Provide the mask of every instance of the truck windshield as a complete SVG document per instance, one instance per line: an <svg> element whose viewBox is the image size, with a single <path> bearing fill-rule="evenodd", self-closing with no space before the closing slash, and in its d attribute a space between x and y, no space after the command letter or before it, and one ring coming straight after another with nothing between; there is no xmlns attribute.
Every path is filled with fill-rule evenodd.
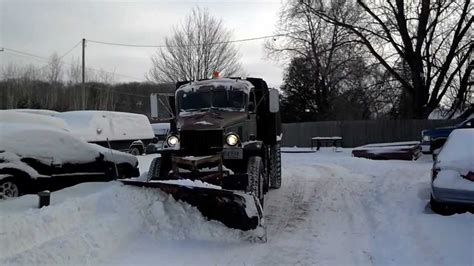
<svg viewBox="0 0 474 266"><path fill-rule="evenodd" d="M198 110L215 108L218 109L228 109L232 111L244 111L246 106L247 98L247 94L243 91L230 88L228 89L223 86L214 87L212 86L203 86L198 89L200 90L190 91L180 91L177 95L179 111L194 111Z"/></svg>

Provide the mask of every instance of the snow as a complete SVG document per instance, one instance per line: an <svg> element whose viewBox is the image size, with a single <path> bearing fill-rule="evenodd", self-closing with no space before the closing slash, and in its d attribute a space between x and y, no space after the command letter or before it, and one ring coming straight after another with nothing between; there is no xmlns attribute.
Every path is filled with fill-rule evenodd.
<svg viewBox="0 0 474 266"><path fill-rule="evenodd" d="M474 182L461 177L460 173L458 171L452 170L441 170L438 174L436 179L434 180L433 185L434 186L438 188L449 189L463 191L473 191L474 193Z"/></svg>
<svg viewBox="0 0 474 266"><path fill-rule="evenodd" d="M248 94L250 91L250 89L254 87L250 82L245 80L239 79L220 78L218 79L204 80L200 81L196 81L182 85L176 92L176 93L181 92L190 92L199 86L209 86L220 87L218 86L228 87L232 86L236 89L246 90Z"/></svg>
<svg viewBox="0 0 474 266"><path fill-rule="evenodd" d="M50 116L54 116L58 114L59 114L59 112L51 110L43 109L9 109L11 110L19 112L21 112L35 114Z"/></svg>
<svg viewBox="0 0 474 266"><path fill-rule="evenodd" d="M205 121L198 121L193 124L200 125L213 125L215 124Z"/></svg>
<svg viewBox="0 0 474 266"><path fill-rule="evenodd" d="M17 155L13 153L6 151L0 153L0 167L2 168L6 168L17 169L22 171L27 174L31 177L33 178L44 177L44 176L40 174L33 168L27 164L21 161L21 158ZM10 177L10 175L0 175L0 180L7 177ZM1 144L0 147L1 149Z"/></svg>
<svg viewBox="0 0 474 266"><path fill-rule="evenodd" d="M174 184L183 186L194 187L208 188L217 189L222 189L222 187L214 185L198 180L180 179L179 180L175 180L157 181L151 181L149 182L154 182L170 184Z"/></svg>
<svg viewBox="0 0 474 266"><path fill-rule="evenodd" d="M67 124L61 119L46 115L42 114L42 112L19 111L17 110L0 110L0 123L27 123L35 125L43 125L57 128L58 129L69 130Z"/></svg>
<svg viewBox="0 0 474 266"><path fill-rule="evenodd" d="M312 140L342 140L342 137L338 136L334 136L330 137L313 137Z"/></svg>
<svg viewBox="0 0 474 266"><path fill-rule="evenodd" d="M138 114L120 112L102 111L71 111L57 114L56 117L63 119L71 130L76 136L80 137L89 142L107 141L126 140L153 139L154 135L153 130L146 116Z"/></svg>
<svg viewBox="0 0 474 266"><path fill-rule="evenodd" d="M276 141L279 142L282 140L283 134L282 132L281 134L276 136Z"/></svg>
<svg viewBox="0 0 474 266"><path fill-rule="evenodd" d="M465 128L461 129L456 129L449 135L448 139L441 149L438 155L437 160L437 166L443 169L448 169L459 170L463 174L467 173L470 170L474 170L474 128Z"/></svg>
<svg viewBox="0 0 474 266"><path fill-rule="evenodd" d="M123 186L117 182L84 184L52 193L52 206L36 209L37 197L29 195L0 203L0 264L102 264L127 265L296 265L474 265L474 217L470 212L446 217L434 214L429 208L431 156L423 156L417 161L377 161L351 157L351 149L343 149L339 154L323 147L318 153L282 153L282 187L278 190L271 190L265 197L265 222L269 241L263 244L249 241L248 236L240 231L230 229L217 222L205 220L196 209L157 190ZM141 166L144 170L154 155L138 156Z"/></svg>
<svg viewBox="0 0 474 266"><path fill-rule="evenodd" d="M118 151L113 151L97 145L88 143L71 135L70 133L63 130L48 126L39 124L23 123L6 123L0 122L0 150L7 151L6 153L0 153L0 157L7 161L12 160L17 161L18 159L13 158L12 154L22 157L32 157L47 165L53 164L72 163L83 163L92 162L102 154L104 155L105 159L119 163L126 162L136 166L137 161L135 157ZM33 179L39 175L32 175ZM23 171L28 169L24 166ZM29 169L27 172L33 174ZM18 164L19 168L22 165Z"/></svg>
<svg viewBox="0 0 474 266"><path fill-rule="evenodd" d="M421 143L418 141L407 141L403 142L396 142L384 143L380 143L368 144L360 147L385 147L396 146L401 147L399 146L410 147L415 145L419 145Z"/></svg>

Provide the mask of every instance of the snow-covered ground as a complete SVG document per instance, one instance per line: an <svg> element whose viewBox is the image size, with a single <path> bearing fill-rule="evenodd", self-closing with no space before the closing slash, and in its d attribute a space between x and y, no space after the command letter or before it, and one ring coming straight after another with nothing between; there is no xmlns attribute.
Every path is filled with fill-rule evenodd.
<svg viewBox="0 0 474 266"><path fill-rule="evenodd" d="M350 265L474 265L474 214L467 213L444 217L432 213L427 206L430 193L429 186L431 162L430 157L422 157L417 161L376 161L352 157L347 149L337 152L325 148L315 153L283 153L283 188L268 192L265 202L265 220L268 236L268 243L251 243L240 231L228 229L218 222L206 221L197 210L184 203L176 202L169 196L156 190L124 186L116 182L83 184L53 193L51 206L36 210L37 198L31 195L0 203L0 264L98 264L203 265L216 264L287 265L291 264ZM141 171L145 171L153 156L139 157Z"/></svg>

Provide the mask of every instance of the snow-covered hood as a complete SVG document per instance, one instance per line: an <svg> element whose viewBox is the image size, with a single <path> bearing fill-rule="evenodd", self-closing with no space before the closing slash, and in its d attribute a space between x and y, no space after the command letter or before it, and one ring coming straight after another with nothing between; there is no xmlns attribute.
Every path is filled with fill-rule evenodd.
<svg viewBox="0 0 474 266"><path fill-rule="evenodd" d="M452 132L437 157L436 166L443 170L455 170L461 173L461 174L465 174L470 171L474 171L474 129L469 129L457 129Z"/></svg>
<svg viewBox="0 0 474 266"><path fill-rule="evenodd" d="M208 110L210 111L198 112L180 113L180 114L177 120L177 125L180 130L210 129L223 129L246 120L247 118L247 113L243 112L230 111Z"/></svg>

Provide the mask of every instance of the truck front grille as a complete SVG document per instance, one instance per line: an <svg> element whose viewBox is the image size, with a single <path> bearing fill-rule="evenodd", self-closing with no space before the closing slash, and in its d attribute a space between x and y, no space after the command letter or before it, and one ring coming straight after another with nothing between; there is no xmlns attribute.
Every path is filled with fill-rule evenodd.
<svg viewBox="0 0 474 266"><path fill-rule="evenodd" d="M211 150L222 149L223 143L223 130L193 130L191 131L180 131L180 137L181 141L180 143L181 149L194 154L205 154Z"/></svg>

